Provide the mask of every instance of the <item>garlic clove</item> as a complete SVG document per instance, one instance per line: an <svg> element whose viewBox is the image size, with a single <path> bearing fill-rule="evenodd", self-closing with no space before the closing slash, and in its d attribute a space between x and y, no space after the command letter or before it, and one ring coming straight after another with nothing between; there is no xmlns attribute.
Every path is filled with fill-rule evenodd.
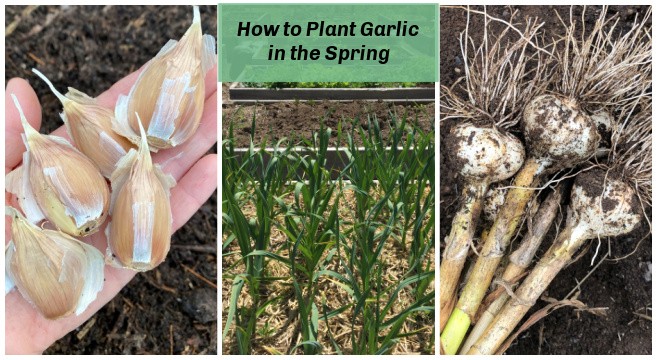
<svg viewBox="0 0 657 360"><path fill-rule="evenodd" d="M108 244L107 254L108 262L114 266L127 268L138 271L145 271L153 269L165 259L169 250L172 226L172 218L169 200L170 188L175 185L175 180L169 175L164 175L158 165L153 163L150 155L145 133L138 116L137 117L142 135L142 142L137 150L131 149L125 157L120 160L111 178L113 192L111 208L112 220L106 229Z"/></svg>
<svg viewBox="0 0 657 360"><path fill-rule="evenodd" d="M106 181L92 162L63 138L51 135L41 134L29 125L15 96L11 95L19 112L24 129L24 140L27 150L23 155L22 173L12 175L9 190L20 197L25 197L21 202L26 205L31 222L36 218L34 206L38 207L43 216L54 224L60 230L73 236L85 236L96 232L108 216L109 200L109 191ZM32 203L28 196L32 198L36 205Z"/></svg>
<svg viewBox="0 0 657 360"><path fill-rule="evenodd" d="M153 59L148 62L127 96L121 95L117 101L115 112L114 130L136 144L140 143L139 127L135 113L141 114L149 145L152 151L174 147L188 140L198 128L202 114L205 97L205 73L216 63L215 42L213 37L208 35L202 36L199 7L194 5L194 16L193 23L179 41L170 40Z"/></svg>
<svg viewBox="0 0 657 360"><path fill-rule="evenodd" d="M36 69L32 69L50 88L63 105L63 111L60 115L73 142L77 148L98 166L103 176L109 178L119 159L125 155L130 148L134 147L132 143L112 130L112 124L114 117L114 111L101 105L93 98L73 88L68 88L66 95L62 95L54 86L47 77Z"/></svg>
<svg viewBox="0 0 657 360"><path fill-rule="evenodd" d="M6 247L6 277L10 278L24 298L36 307L45 318L56 319L74 314L80 315L96 297L103 286L104 278L104 263L102 253L95 248L59 231L42 229L32 224L15 209L7 206L6 213L13 218L11 226L12 241Z"/></svg>

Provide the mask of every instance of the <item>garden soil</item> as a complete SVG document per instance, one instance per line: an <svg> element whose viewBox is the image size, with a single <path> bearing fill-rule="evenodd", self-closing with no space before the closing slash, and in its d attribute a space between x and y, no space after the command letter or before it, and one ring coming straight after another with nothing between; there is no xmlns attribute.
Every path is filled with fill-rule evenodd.
<svg viewBox="0 0 657 360"><path fill-rule="evenodd" d="M49 132L62 125L59 115L61 105L45 84L30 71L34 66L48 76L57 88L62 90L72 86L92 96L96 96L152 58L169 39L179 39L191 24L192 8L188 6L175 7L129 6L28 6L5 6L6 29L5 44L6 81L14 77L26 78L35 88L43 108L43 124L40 132ZM52 345L45 353L55 354L217 354L217 242L217 200L216 192L172 239L171 250L165 262L153 271L138 274L116 297L83 325ZM216 34L216 6L202 6L201 10L202 24L205 33Z"/></svg>
<svg viewBox="0 0 657 360"><path fill-rule="evenodd" d="M313 134L319 130L322 122L333 130L337 129L338 123L342 122L343 132L349 133L352 129L356 131L360 129L367 132L371 121L378 121L382 136L385 142L389 135L391 126L405 116L408 124L417 126L425 132L434 131L435 103L421 104L393 104L381 101L360 101L336 102L332 101L302 102L282 102L252 105L239 105L231 103L228 93L228 84L224 84L223 95L223 117L222 131L224 139L228 138L229 129L232 123L233 129L233 135L236 147L248 147L251 139L252 120L255 114L256 122L254 143L261 144L264 139L269 146L283 138L294 139L312 139ZM334 130L331 140L334 147L337 135ZM355 136L356 143L360 143L360 136Z"/></svg>
<svg viewBox="0 0 657 360"><path fill-rule="evenodd" d="M578 310L571 307L560 308L541 320L519 336L508 350L507 354L651 354L651 237L639 241L649 230L644 228L629 235L608 241L602 238L595 264L607 253L612 254L595 271L590 264L599 244L595 241L581 253L581 257L559 274L544 295L554 299L562 299L579 285L577 299L593 311ZM459 43L459 34L465 29L466 13L462 8L441 8L440 78L443 85L450 86L463 74L463 63ZM563 34L563 27L555 11L567 22L570 8L554 6L531 7L519 6L489 6L486 10L492 16L508 21L513 11L519 10L514 19L515 24L522 23L526 17L539 17L548 36ZM458 189L455 185L454 170L450 172L441 152L440 163L441 173L441 197L440 238L444 239L450 227L452 217L458 205ZM635 15L645 13L645 8L634 6L611 6L608 12L609 16L618 14L620 28L626 30L631 27ZM473 14L470 20L469 35L480 42L483 34L483 15ZM600 11L600 7L589 7L584 18L587 27L591 28ZM447 121L441 124L441 145L454 122ZM549 304L544 300L539 300L530 314ZM577 19L581 19L582 7L576 7L572 14ZM492 29L499 31L501 25L493 22ZM625 259L614 261L608 260L629 255ZM551 233L545 239L553 239L555 234Z"/></svg>

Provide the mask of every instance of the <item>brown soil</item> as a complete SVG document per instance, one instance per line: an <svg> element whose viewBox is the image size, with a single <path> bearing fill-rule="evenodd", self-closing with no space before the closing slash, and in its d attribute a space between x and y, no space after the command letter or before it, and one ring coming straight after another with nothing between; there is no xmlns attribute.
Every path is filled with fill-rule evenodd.
<svg viewBox="0 0 657 360"><path fill-rule="evenodd" d="M270 145L282 138L295 139L312 139L313 133L319 130L322 120L326 126L336 130L338 123L342 121L343 132L348 133L361 127L366 133L369 126L368 119L378 121L384 141L388 138L391 125L405 116L408 124L415 124L425 132L434 131L435 103L423 104L396 105L383 102L369 102L365 101L339 102L323 101L319 102L286 102L255 105L246 105L224 104L222 131L224 139L228 137L228 131L231 124L234 128L233 132L237 147L248 147L250 143L252 120L255 112L256 122L255 143L260 145L264 139ZM337 135L335 130L331 136L334 143ZM228 98L225 85L223 98ZM354 139L359 142L359 136Z"/></svg>
<svg viewBox="0 0 657 360"><path fill-rule="evenodd" d="M591 308L608 308L604 317L566 307L557 310L520 335L508 350L509 354L651 354L651 320L645 316L651 317L652 300L650 271L652 258L649 229L644 228L632 234L608 241L602 238L596 264L609 252L609 257L579 287L580 293L578 299ZM465 10L458 8L441 8L440 80L442 85L451 86L463 73L463 61L458 40L460 32L465 29L466 19ZM529 16L539 17L549 38L562 33L563 27L555 11L567 22L570 7L548 6L490 6L486 8L490 15L507 20L513 10L520 10L515 18L516 24ZM561 300L592 270L591 261L596 251L597 241L593 241L590 247L584 249L579 260L558 275L544 295ZM455 184L455 171L447 168L448 164L441 154L441 204L440 235L443 240L449 229L458 201L458 188ZM619 14L619 28L629 29L636 14L645 12L645 7L631 6L611 6L608 15ZM470 35L478 41L483 35L483 16L474 14L470 20ZM589 29L600 11L600 7L590 7L584 18ZM453 125L454 120L441 123L441 146ZM581 18L582 7L574 7L573 18ZM539 300L531 313L545 306L547 302ZM493 22L491 31L499 31L501 25ZM616 261L608 260L632 253L629 257ZM554 234L548 234L547 239L554 239ZM649 238L640 241L647 233Z"/></svg>
<svg viewBox="0 0 657 360"><path fill-rule="evenodd" d="M191 7L115 6L5 6L6 26L5 81L14 77L25 77L35 88L43 107L43 121L42 132L48 132L62 125L59 116L61 105L42 81L31 73L31 68L36 67L49 77L59 90L72 86L92 96L100 94L117 81L137 69L155 55L168 39L178 39L190 25L192 13ZM117 296L86 323L51 346L46 354L217 354L217 290L201 278L216 284L217 272L216 239L217 227L216 192L201 209L173 236L171 250L165 262L153 271L138 274ZM216 35L216 6L202 6L201 13L204 31Z"/></svg>

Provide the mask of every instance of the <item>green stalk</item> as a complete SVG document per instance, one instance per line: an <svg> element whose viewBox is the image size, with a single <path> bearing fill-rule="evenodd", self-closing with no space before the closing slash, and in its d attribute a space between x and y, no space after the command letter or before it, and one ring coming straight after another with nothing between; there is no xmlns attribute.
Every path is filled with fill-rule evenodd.
<svg viewBox="0 0 657 360"><path fill-rule="evenodd" d="M300 158L301 179L297 180L294 190L294 207L290 209L285 206L285 233L291 246L290 256L291 276L298 304L301 326L302 344L304 354L318 354L321 350L321 346L317 340L319 324L319 312L315 300L317 287L315 286L322 272L326 271L326 250L335 246L340 222L338 216L340 195L336 190L337 184L331 181L329 172L326 168L326 154L331 133L331 129L324 129L323 124L319 134L315 136L314 155L307 157L296 156Z"/></svg>
<svg viewBox="0 0 657 360"><path fill-rule="evenodd" d="M432 201L416 200L419 189L409 192L414 195L405 200L399 192L401 188L408 189L412 177L405 177L404 173L415 160L408 160L413 154L409 145L405 145L406 151L388 152L376 124L370 123L367 136L361 129L359 134L365 150L358 151L351 135L347 138L348 147L347 151L349 163L343 173L351 183L350 188L354 191L356 202L354 221L347 233L352 242L345 247L347 262L344 267L343 283L351 294L355 302L352 318L352 330L357 323L362 324L362 332L351 334L353 354L388 354L402 337L411 335L400 333L408 317L416 313L432 312L433 291L422 295L416 293L416 301L391 319L386 320L402 289L416 283L426 289L434 277L434 270L422 271L425 266L418 261L403 277L399 283L386 286L383 279L386 267L380 256L387 241L399 235L394 233L404 229L402 217L405 210L420 208L417 221L413 226L418 228L432 207ZM426 230L415 231L419 236L414 239L419 258L423 257L418 253L428 248L423 243L429 239L433 244L432 227L428 226ZM426 177L431 168L418 161L408 173L415 172L415 177L421 169ZM371 196L375 177L379 182L379 189L384 195L375 201ZM432 191L428 198L433 199ZM393 135L392 142L396 141Z"/></svg>
<svg viewBox="0 0 657 360"><path fill-rule="evenodd" d="M261 282L266 280L266 259L270 245L272 221L278 213L275 205L279 202L278 195L284 193L285 184L290 173L289 169L294 169L294 164L288 161L288 150L278 150L282 142L277 143L275 153L267 154L263 147L256 151L252 141L247 155L241 159L242 164L238 164L232 143L232 127L229 133L229 139L222 144L223 163L222 192L224 233L229 234L230 241L237 241L245 268L245 273L234 275L228 315L223 336L224 341L230 327L234 324L238 350L239 354L250 354L258 316L269 303L266 299L262 299L260 293ZM237 300L245 284L253 304L248 308L238 308ZM253 202L256 208L256 219L248 220L242 211L242 204L247 201Z"/></svg>

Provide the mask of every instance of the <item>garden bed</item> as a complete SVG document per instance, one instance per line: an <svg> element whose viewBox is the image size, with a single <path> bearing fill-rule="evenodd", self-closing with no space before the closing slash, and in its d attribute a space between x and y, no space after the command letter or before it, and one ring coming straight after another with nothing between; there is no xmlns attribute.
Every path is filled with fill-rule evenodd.
<svg viewBox="0 0 657 360"><path fill-rule="evenodd" d="M272 144L282 139L310 139L315 132L319 130L322 123L326 126L336 130L340 122L344 133L361 130L367 131L370 125L370 120L378 122L383 140L387 142L392 126L402 118L407 118L407 124L416 126L424 132L434 131L435 111L435 103L423 104L410 104L402 105L383 102L352 101L346 102L321 101L315 102L295 102L273 103L253 105L239 105L224 101L223 108L222 135L224 139L228 138L229 127L233 126L233 137L235 147L249 147L252 137L255 144L260 144L264 141L268 144ZM330 139L330 146L336 146L337 134L334 130ZM358 136L353 139L358 145L362 145ZM227 90L224 84L224 98L227 98ZM252 129L254 118L256 126L254 132Z"/></svg>
<svg viewBox="0 0 657 360"><path fill-rule="evenodd" d="M331 149L337 157L329 157L331 130L323 126L310 138L297 138L304 146L299 148L294 140L282 140L274 147L271 142L253 143L249 151L239 151L230 131L222 144L223 192L223 244L222 248L223 290L223 354L360 354L435 353L434 338L435 309L434 302L435 247L434 222L434 134L408 125L403 120L395 123L385 141L381 138L378 123L370 123L367 132L348 132L337 137L338 148ZM343 168L342 176L336 176L334 168ZM360 146L355 144L354 137L360 137Z"/></svg>
<svg viewBox="0 0 657 360"><path fill-rule="evenodd" d="M230 99L236 103L260 103L290 101L317 101L321 100L342 101L364 100L373 101L383 101L395 103L429 103L435 101L435 87L393 87L371 88L266 88L246 87L241 83L233 83L229 89Z"/></svg>
<svg viewBox="0 0 657 360"><path fill-rule="evenodd" d="M267 282L262 292L277 300L272 303L264 310L257 323L258 333L254 340L253 353L263 355L292 354L302 354L301 349L292 350L299 340L298 305L289 281L290 273L289 267L271 265L269 276L286 280ZM393 354L414 354L431 353L436 351L428 345L433 343L431 330L435 316L423 315L404 325L404 332L419 331L418 336L408 337L400 341L392 351ZM347 311L324 322L320 322L319 342L325 345L331 344L331 336L346 355L353 352L350 341L352 311ZM394 279L402 277L408 270L409 244L403 245L398 242L388 242L384 248L381 261L386 267L386 277L385 286L394 286ZM322 295L315 299L316 303L324 304L328 311L339 309L350 295L346 289L330 279L326 278L318 283ZM236 243L232 243L221 252L226 255L222 257L222 268L230 274L244 272L244 266ZM271 249L283 257L288 257L288 240L282 230L272 229ZM347 190L339 210L340 216L346 218L353 218L353 193ZM222 302L224 318L223 328L229 309L231 290L231 281L224 281L222 287ZM413 302L413 294L408 288L400 295L394 307L403 308ZM223 344L223 354L238 354L236 340L229 338ZM257 218L255 207L251 204L246 204L244 210L244 215L252 219ZM252 299L246 295L239 299L240 307L251 303ZM336 350L329 345L324 347L323 354L336 354ZM426 255L432 269L435 255L433 250ZM285 200L289 205L294 202L293 196L287 196ZM331 268L337 267L338 262L336 258L330 263ZM283 216L279 216L276 220L283 223Z"/></svg>

